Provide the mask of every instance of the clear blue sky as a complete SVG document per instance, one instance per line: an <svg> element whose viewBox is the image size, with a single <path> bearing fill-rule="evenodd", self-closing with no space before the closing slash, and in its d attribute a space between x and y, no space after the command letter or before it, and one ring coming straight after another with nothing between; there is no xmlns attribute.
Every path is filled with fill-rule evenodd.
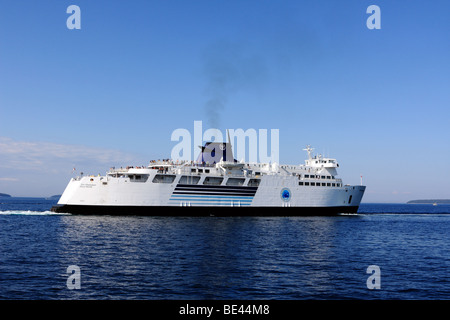
<svg viewBox="0 0 450 320"><path fill-rule="evenodd" d="M176 142L170 141L171 133L178 128L193 130L194 120L202 120L204 128L280 129L280 162L302 164L307 154L301 149L307 144L313 145L317 151L337 158L340 163L340 174L345 183L359 184L361 173L367 186L364 202L400 202L420 198L450 198L450 126L450 1L380 0L307 1L241 0L178 1L170 0L145 1L61 0L6 1L0 0L0 191L17 196L47 196L61 193L71 176L72 168L89 173L103 173L111 166L147 164L149 159L168 158ZM66 8L73 3L81 8L81 30L68 30ZM373 3L381 8L381 30L368 30L366 8Z"/></svg>

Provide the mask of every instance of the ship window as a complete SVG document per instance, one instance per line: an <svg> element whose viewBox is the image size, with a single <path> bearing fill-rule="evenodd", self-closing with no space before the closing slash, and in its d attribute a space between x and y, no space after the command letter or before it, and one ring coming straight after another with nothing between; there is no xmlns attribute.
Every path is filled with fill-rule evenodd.
<svg viewBox="0 0 450 320"><path fill-rule="evenodd" d="M248 186L252 186L255 187L259 186L260 182L260 179L250 179L248 183Z"/></svg>
<svg viewBox="0 0 450 320"><path fill-rule="evenodd" d="M199 176L182 176L179 181L180 184L197 184L199 182L200 178Z"/></svg>
<svg viewBox="0 0 450 320"><path fill-rule="evenodd" d="M205 169L205 173L210 173L210 169Z"/></svg>
<svg viewBox="0 0 450 320"><path fill-rule="evenodd" d="M198 169L198 171L199 173L203 173L203 169Z"/></svg>
<svg viewBox="0 0 450 320"><path fill-rule="evenodd" d="M331 185L331 183L327 183L327 186L330 187Z"/></svg>
<svg viewBox="0 0 450 320"><path fill-rule="evenodd" d="M299 182L299 185L302 186L303 186L304 183L303 182Z"/></svg>
<svg viewBox="0 0 450 320"><path fill-rule="evenodd" d="M309 186L309 182L305 182L305 186Z"/></svg>
<svg viewBox="0 0 450 320"><path fill-rule="evenodd" d="M206 177L203 183L205 185L220 185L222 183L223 179L224 178L218 177Z"/></svg>
<svg viewBox="0 0 450 320"><path fill-rule="evenodd" d="M173 180L174 182L176 176L175 175L157 174L154 178L152 182L155 183L173 183Z"/></svg>
<svg viewBox="0 0 450 320"><path fill-rule="evenodd" d="M191 168L191 173L195 173L196 171L196 169L195 168Z"/></svg>
<svg viewBox="0 0 450 320"><path fill-rule="evenodd" d="M321 176L321 179L325 179L325 176Z"/></svg>
<svg viewBox="0 0 450 320"><path fill-rule="evenodd" d="M331 179L331 176L327 176L327 179Z"/></svg>
<svg viewBox="0 0 450 320"><path fill-rule="evenodd" d="M306 178L309 178L309 175L307 174L306 173L304 177Z"/></svg>
<svg viewBox="0 0 450 320"><path fill-rule="evenodd" d="M334 183L332 183L332 187L335 187L337 185Z"/></svg>
<svg viewBox="0 0 450 320"><path fill-rule="evenodd" d="M137 175L131 174L133 175L128 175L129 178L131 182L146 182L148 178L148 175Z"/></svg>
<svg viewBox="0 0 450 320"><path fill-rule="evenodd" d="M322 183L322 186L326 186L326 183Z"/></svg>
<svg viewBox="0 0 450 320"><path fill-rule="evenodd" d="M226 185L237 186L242 186L244 184L245 180L244 178L229 178L226 183Z"/></svg>
<svg viewBox="0 0 450 320"><path fill-rule="evenodd" d="M311 182L310 184L311 186L315 186L316 184L315 182ZM320 185L320 183L318 183L319 187Z"/></svg>

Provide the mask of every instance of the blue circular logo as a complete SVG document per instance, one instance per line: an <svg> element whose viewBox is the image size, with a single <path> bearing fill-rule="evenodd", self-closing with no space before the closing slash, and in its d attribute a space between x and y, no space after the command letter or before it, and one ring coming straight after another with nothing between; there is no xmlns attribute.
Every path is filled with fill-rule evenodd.
<svg viewBox="0 0 450 320"><path fill-rule="evenodd" d="M290 200L291 197L291 193L289 189L287 188L283 188L281 191L280 196L281 194L281 199L286 202Z"/></svg>

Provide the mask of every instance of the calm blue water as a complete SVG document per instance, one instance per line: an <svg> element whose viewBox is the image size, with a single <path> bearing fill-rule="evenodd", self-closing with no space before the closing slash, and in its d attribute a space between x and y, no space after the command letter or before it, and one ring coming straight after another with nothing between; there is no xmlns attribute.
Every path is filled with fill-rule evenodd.
<svg viewBox="0 0 450 320"><path fill-rule="evenodd" d="M334 217L257 218L243 217L238 218L202 217L188 218L80 216L53 214L48 211L55 201L27 198L0 199L0 299L197 299L274 299L278 300L321 299L450 299L450 205L362 204L360 214ZM67 286L67 267L76 264L80 269L80 289L69 290ZM369 276L366 271L371 264L380 267L380 289L368 289L366 282Z"/></svg>

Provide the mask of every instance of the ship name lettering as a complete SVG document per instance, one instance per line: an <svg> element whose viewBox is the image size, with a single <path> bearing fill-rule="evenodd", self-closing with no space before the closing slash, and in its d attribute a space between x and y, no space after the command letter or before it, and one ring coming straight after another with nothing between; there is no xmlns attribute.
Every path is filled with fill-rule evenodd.
<svg viewBox="0 0 450 320"><path fill-rule="evenodd" d="M94 184L82 184L81 183L80 188L91 188L97 186Z"/></svg>

